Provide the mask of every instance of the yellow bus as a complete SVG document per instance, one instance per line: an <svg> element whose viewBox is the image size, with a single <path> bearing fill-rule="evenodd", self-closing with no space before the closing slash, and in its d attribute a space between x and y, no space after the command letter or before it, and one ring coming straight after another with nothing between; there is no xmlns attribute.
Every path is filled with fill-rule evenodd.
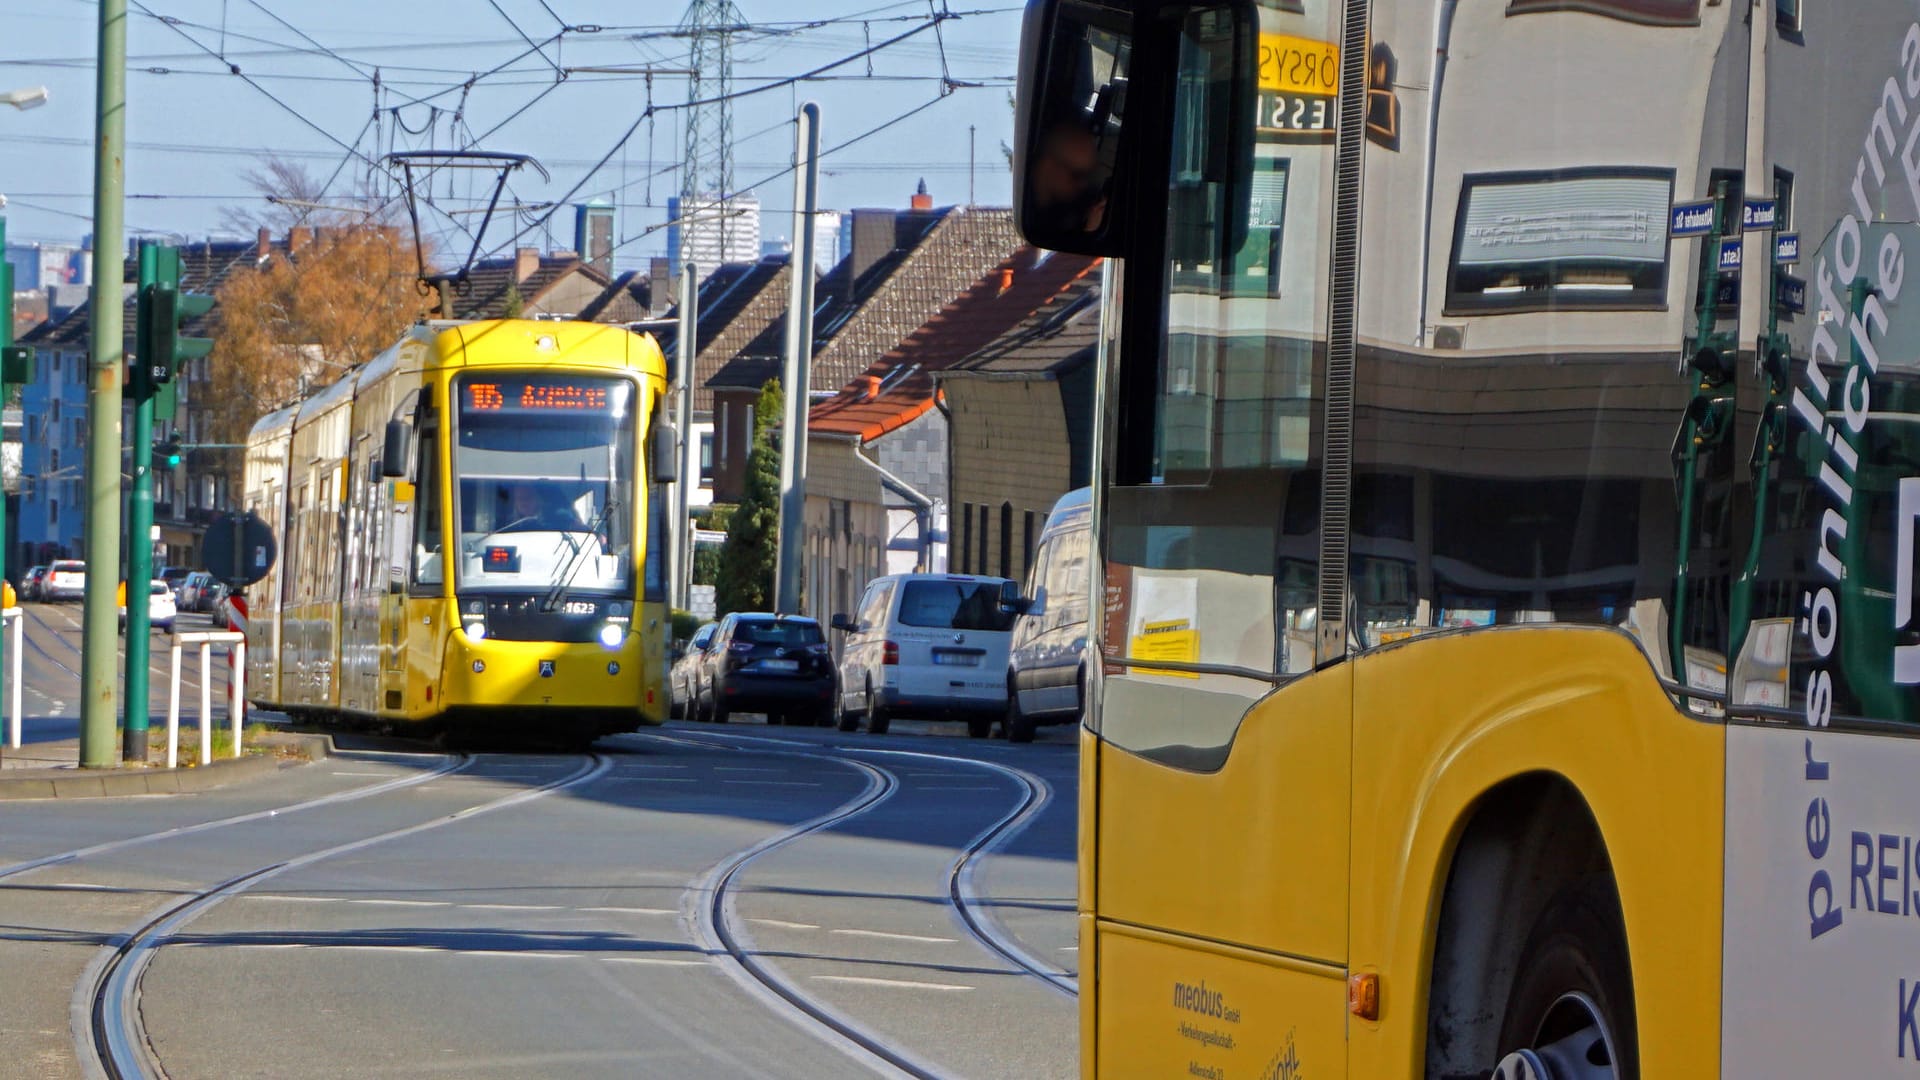
<svg viewBox="0 0 1920 1080"><path fill-rule="evenodd" d="M1087 1076L1543 1078L1894 1075L1920 1060L1920 626L1913 607L1920 506L1920 301L1903 294L1907 247L1920 245L1920 15L1907 0L1800 6L1799 0L1030 0L1022 43L1014 189L1021 228L1036 245L1112 259L1097 396L1094 627L1100 659L1082 735L1080 934L1083 1070Z"/></svg>
<svg viewBox="0 0 1920 1080"><path fill-rule="evenodd" d="M249 590L247 687L252 701L298 715L345 718L420 731L483 728L550 741L577 742L666 720L665 484L673 480L675 430L666 420L664 360L653 339L617 327L581 322L503 321L418 324L391 348L305 399L258 420L250 434L245 469L247 506L273 530L279 555L268 575Z"/></svg>

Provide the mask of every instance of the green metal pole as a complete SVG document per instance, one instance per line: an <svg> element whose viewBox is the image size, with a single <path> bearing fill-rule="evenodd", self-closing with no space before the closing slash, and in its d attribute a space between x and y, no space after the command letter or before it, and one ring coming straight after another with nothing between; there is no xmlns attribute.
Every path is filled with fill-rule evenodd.
<svg viewBox="0 0 1920 1080"><path fill-rule="evenodd" d="M0 350L11 346L13 341L13 274L11 264L5 261L6 225L4 217L0 217ZM0 484L0 581L6 580L6 567L8 548L6 541L6 496L4 484ZM4 624L0 624L0 702L7 700L5 639ZM4 365L0 362L0 409L4 409L8 396L8 387Z"/></svg>
<svg viewBox="0 0 1920 1080"><path fill-rule="evenodd" d="M87 509L84 553L89 565L84 594L80 757L82 768L107 768L116 765L117 659L116 573L121 535L120 478L123 361L124 193L126 0L101 0L98 37L95 184L93 213L95 268L91 299L91 359L88 407Z"/></svg>
<svg viewBox="0 0 1920 1080"><path fill-rule="evenodd" d="M123 761L144 763L148 757L150 603L147 598L151 576L153 505L151 457L154 398L151 371L160 358L151 354L153 344L144 318L136 328L136 354L133 361L139 370L131 381L135 394L131 448L132 489L129 501L127 535L125 687L125 715ZM159 252L154 244L142 244L139 250L137 288L141 301L135 310L146 312L149 289L156 281Z"/></svg>

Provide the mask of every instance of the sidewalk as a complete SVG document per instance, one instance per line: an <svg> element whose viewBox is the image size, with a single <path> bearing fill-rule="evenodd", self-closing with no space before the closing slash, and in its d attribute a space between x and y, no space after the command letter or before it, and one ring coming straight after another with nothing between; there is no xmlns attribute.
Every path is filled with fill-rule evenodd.
<svg viewBox="0 0 1920 1080"><path fill-rule="evenodd" d="M164 768L165 748L152 749L148 765L81 770L79 739L29 743L17 750L0 746L0 800L171 794L199 792L270 774L285 766L326 758L332 754L332 741L329 736L291 733L270 733L249 739L247 755L215 759L210 766L197 766L197 750L182 744L179 769Z"/></svg>

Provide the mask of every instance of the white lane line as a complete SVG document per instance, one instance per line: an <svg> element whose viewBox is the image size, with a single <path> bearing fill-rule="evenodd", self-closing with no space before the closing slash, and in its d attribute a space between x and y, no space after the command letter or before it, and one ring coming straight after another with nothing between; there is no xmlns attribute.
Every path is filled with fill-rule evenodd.
<svg viewBox="0 0 1920 1080"><path fill-rule="evenodd" d="M723 784L763 786L790 786L823 787L822 783L814 782L760 780L722 780Z"/></svg>
<svg viewBox="0 0 1920 1080"><path fill-rule="evenodd" d="M308 947L319 950L385 953L444 953L446 950L424 946L406 945L327 944L313 944Z"/></svg>
<svg viewBox="0 0 1920 1080"><path fill-rule="evenodd" d="M1072 945L1070 946L1065 946L1060 948L1060 951L1067 952L1078 952L1078 945Z"/></svg>
<svg viewBox="0 0 1920 1080"><path fill-rule="evenodd" d="M471 779L484 781L495 780L509 780L522 781L547 779L543 775L527 773L488 773L484 774L469 774Z"/></svg>
<svg viewBox="0 0 1920 1080"><path fill-rule="evenodd" d="M454 906L449 902L423 901L392 899L350 899L345 902L359 905L409 907L447 907Z"/></svg>
<svg viewBox="0 0 1920 1080"><path fill-rule="evenodd" d="M705 967L710 968L714 966L710 960L700 960L640 957L605 957L604 960L609 963L681 967Z"/></svg>
<svg viewBox="0 0 1920 1080"><path fill-rule="evenodd" d="M617 914L647 915L651 916L680 914L676 909L625 907L590 907L579 909L583 912Z"/></svg>
<svg viewBox="0 0 1920 1080"><path fill-rule="evenodd" d="M801 930L817 930L821 928L817 925L764 918L749 918L748 922L784 929Z"/></svg>
<svg viewBox="0 0 1920 1080"><path fill-rule="evenodd" d="M658 777L625 777L607 779L604 784L687 784L702 782L692 778Z"/></svg>
<svg viewBox="0 0 1920 1080"><path fill-rule="evenodd" d="M941 991L972 991L974 987L966 985L937 983L852 976L814 975L810 979L818 981L891 988L918 989Z"/></svg>
<svg viewBox="0 0 1920 1080"><path fill-rule="evenodd" d="M923 785L912 789L916 791L957 791L980 792L990 792L1003 790L989 785L970 786L960 785Z"/></svg>
<svg viewBox="0 0 1920 1080"><path fill-rule="evenodd" d="M344 902L346 898L336 897L322 897L269 894L244 894L239 898L247 900L298 903L337 903Z"/></svg>
<svg viewBox="0 0 1920 1080"><path fill-rule="evenodd" d="M925 943L955 943L958 939L861 929L833 929L833 934Z"/></svg>
<svg viewBox="0 0 1920 1080"><path fill-rule="evenodd" d="M393 775L392 773L382 772L335 771L326 775L345 777L384 777Z"/></svg>
<svg viewBox="0 0 1920 1080"><path fill-rule="evenodd" d="M465 904L459 906L463 910L514 911L554 911L561 910L559 906L549 905L519 905L497 904Z"/></svg>
<svg viewBox="0 0 1920 1080"><path fill-rule="evenodd" d="M628 764L625 768L636 769L663 770L683 771L688 770L691 766L674 764Z"/></svg>
<svg viewBox="0 0 1920 1080"><path fill-rule="evenodd" d="M712 771L719 773L783 773L790 770L775 768L749 767L733 767L717 766Z"/></svg>
<svg viewBox="0 0 1920 1080"><path fill-rule="evenodd" d="M474 957L497 958L529 958L570 960L578 958L576 954L553 952L500 950L458 950L457 955Z"/></svg>

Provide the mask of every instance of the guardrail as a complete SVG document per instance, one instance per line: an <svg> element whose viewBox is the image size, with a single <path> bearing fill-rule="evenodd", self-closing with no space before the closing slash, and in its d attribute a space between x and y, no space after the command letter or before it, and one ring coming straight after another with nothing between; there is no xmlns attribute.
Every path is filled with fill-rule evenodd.
<svg viewBox="0 0 1920 1080"><path fill-rule="evenodd" d="M7 677L9 713L7 737L8 747L17 750L22 747L22 662L24 650L24 627L23 608L12 607L0 612L0 621L10 625L11 639L8 644L7 657L9 671Z"/></svg>
<svg viewBox="0 0 1920 1080"><path fill-rule="evenodd" d="M241 756L242 715L245 698L246 635L232 631L173 633L171 640L167 767L176 768L178 763L178 732L180 693L181 651L184 645L197 645L200 664L199 765L211 765L212 747L210 652L212 644L233 644L235 648L233 683L229 708L234 758Z"/></svg>

